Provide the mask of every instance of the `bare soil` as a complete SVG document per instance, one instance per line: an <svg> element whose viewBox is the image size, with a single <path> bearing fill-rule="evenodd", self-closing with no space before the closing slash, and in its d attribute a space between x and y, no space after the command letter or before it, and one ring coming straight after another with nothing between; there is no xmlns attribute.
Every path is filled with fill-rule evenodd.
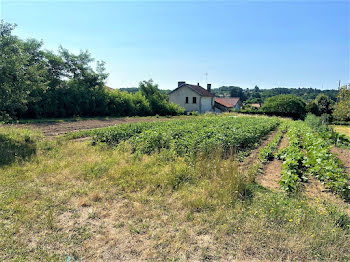
<svg viewBox="0 0 350 262"><path fill-rule="evenodd" d="M279 184L282 168L282 164L280 160L276 159L273 159L275 160L269 162L268 164L264 166L264 170L262 174L257 177L256 181L264 187L268 188L272 190L277 190L280 188ZM284 135L279 145L278 150L285 148L288 144L288 138Z"/></svg>
<svg viewBox="0 0 350 262"><path fill-rule="evenodd" d="M349 149L345 149L336 147L333 147L331 150L332 153L340 159L347 173L350 175L350 151Z"/></svg>
<svg viewBox="0 0 350 262"><path fill-rule="evenodd" d="M17 124L12 126L17 127L24 127L32 129L41 131L46 137L51 137L65 134L70 132L74 132L111 126L128 123L144 122L148 122L165 121L174 119L174 117L170 118L164 117L154 118L156 117L147 117L131 118L125 117L127 118L98 119L94 119L73 121L51 122L47 122L28 124Z"/></svg>
<svg viewBox="0 0 350 262"><path fill-rule="evenodd" d="M257 149L253 150L249 155L244 161L244 162L240 164L240 169L242 170L246 170L251 166L257 163L259 159L258 156L260 151L272 141L275 136L277 132L278 131L274 131L267 136L265 140L262 141L262 142Z"/></svg>

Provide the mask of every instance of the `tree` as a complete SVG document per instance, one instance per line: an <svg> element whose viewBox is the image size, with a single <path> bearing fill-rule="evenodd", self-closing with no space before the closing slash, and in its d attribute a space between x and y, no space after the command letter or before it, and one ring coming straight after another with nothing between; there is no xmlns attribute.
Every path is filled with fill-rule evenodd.
<svg viewBox="0 0 350 262"><path fill-rule="evenodd" d="M318 116L319 114L320 116L319 108L317 104L313 101L309 103L306 106L306 110L307 112Z"/></svg>
<svg viewBox="0 0 350 262"><path fill-rule="evenodd" d="M326 95L324 94L320 94L316 97L315 102L316 106L317 105L319 113L319 115L326 114L331 114L332 112L332 107L331 109L332 102L330 98Z"/></svg>
<svg viewBox="0 0 350 262"><path fill-rule="evenodd" d="M46 68L43 53L41 50L42 43L33 39L23 41L12 35L12 32L16 25L7 23L2 20L0 23L0 93L0 114L2 115L7 114L12 117L18 117L26 111L28 103L41 98L38 97L42 89L45 89L47 82L45 78L46 72Z"/></svg>
<svg viewBox="0 0 350 262"><path fill-rule="evenodd" d="M160 91L157 84L154 84L153 80L148 80L150 81L144 81L140 82L139 87L139 88L141 92L146 98L149 101L152 113L152 114L165 115L175 115L182 114L184 113L184 109L177 105L173 103L168 103L167 99L168 99L167 95L163 92Z"/></svg>
<svg viewBox="0 0 350 262"><path fill-rule="evenodd" d="M157 85L150 81L144 81L140 83L140 91L134 94L129 94L125 92L113 91L106 88L105 81L109 75L105 73L105 63L97 61L95 68L92 64L94 60L88 51L81 51L77 55L62 47L56 53L42 49L43 43L34 39L22 40L11 34L15 26L1 20L0 25L0 120L5 118L33 117L37 118L44 117L100 116L111 115L117 116L158 114L163 115L174 115L183 113L184 109L174 104L168 103L166 92L159 90Z"/></svg>
<svg viewBox="0 0 350 262"><path fill-rule="evenodd" d="M344 121L350 121L350 84L343 86L340 90L338 96L338 101L335 105L333 115L337 120Z"/></svg>
<svg viewBox="0 0 350 262"><path fill-rule="evenodd" d="M304 118L306 114L305 103L302 99L294 95L276 95L278 96L271 97L266 99L264 104L260 110L268 114L283 116L287 116L292 117L296 119L302 119Z"/></svg>
<svg viewBox="0 0 350 262"><path fill-rule="evenodd" d="M239 87L232 86L231 88L230 86L230 96L233 97L238 97L242 100L240 101L245 101L246 99L245 95L244 94L243 89Z"/></svg>

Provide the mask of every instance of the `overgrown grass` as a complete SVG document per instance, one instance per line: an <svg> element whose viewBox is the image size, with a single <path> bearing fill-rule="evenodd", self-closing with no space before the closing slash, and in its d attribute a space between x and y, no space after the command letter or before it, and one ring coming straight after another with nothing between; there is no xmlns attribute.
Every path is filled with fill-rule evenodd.
<svg viewBox="0 0 350 262"><path fill-rule="evenodd" d="M29 131L31 130L25 129L13 128L6 126L0 126L0 166L7 164L9 164L13 162L22 160L27 159L32 155L36 153L37 148L37 144L42 137L39 132Z"/></svg>
<svg viewBox="0 0 350 262"><path fill-rule="evenodd" d="M103 145L91 146L87 142L61 141L48 142L50 146L38 147L36 154L26 161L0 167L0 260L12 260L105 260L121 259L128 260L234 260L349 260L350 240L349 218L339 209L321 201L315 205L298 196L290 197L283 193L272 192L254 184L256 165L245 171L239 171L238 162L232 156L222 161L220 149L209 157L199 155L192 163L165 150L151 155L132 154L126 142L114 149Z"/></svg>

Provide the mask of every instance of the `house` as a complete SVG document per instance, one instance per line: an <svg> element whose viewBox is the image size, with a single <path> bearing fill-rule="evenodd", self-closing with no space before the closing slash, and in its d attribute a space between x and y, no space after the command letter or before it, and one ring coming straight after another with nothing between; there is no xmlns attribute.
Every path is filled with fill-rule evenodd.
<svg viewBox="0 0 350 262"><path fill-rule="evenodd" d="M214 103L215 112L219 112L218 113L229 111L233 109L239 110L241 106L241 103L240 98L236 97L228 98L221 98L215 97L215 105Z"/></svg>
<svg viewBox="0 0 350 262"><path fill-rule="evenodd" d="M169 101L177 104L184 108L186 112L191 112L196 111L199 113L214 112L214 96L211 92L211 84L207 84L207 89L203 88L199 84L195 85L188 84L183 81L178 82L178 87L169 93Z"/></svg>
<svg viewBox="0 0 350 262"><path fill-rule="evenodd" d="M258 109L262 106L258 103L252 103L254 104L249 104L250 106Z"/></svg>

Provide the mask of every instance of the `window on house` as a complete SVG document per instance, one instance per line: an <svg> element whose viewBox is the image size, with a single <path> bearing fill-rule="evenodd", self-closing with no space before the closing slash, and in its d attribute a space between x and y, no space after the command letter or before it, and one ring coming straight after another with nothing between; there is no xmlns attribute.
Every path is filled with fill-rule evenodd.
<svg viewBox="0 0 350 262"><path fill-rule="evenodd" d="M189 97L186 97L185 103L188 104L189 102Z"/></svg>
<svg viewBox="0 0 350 262"><path fill-rule="evenodd" d="M193 97L193 104L196 104L197 100L196 97Z"/></svg>

